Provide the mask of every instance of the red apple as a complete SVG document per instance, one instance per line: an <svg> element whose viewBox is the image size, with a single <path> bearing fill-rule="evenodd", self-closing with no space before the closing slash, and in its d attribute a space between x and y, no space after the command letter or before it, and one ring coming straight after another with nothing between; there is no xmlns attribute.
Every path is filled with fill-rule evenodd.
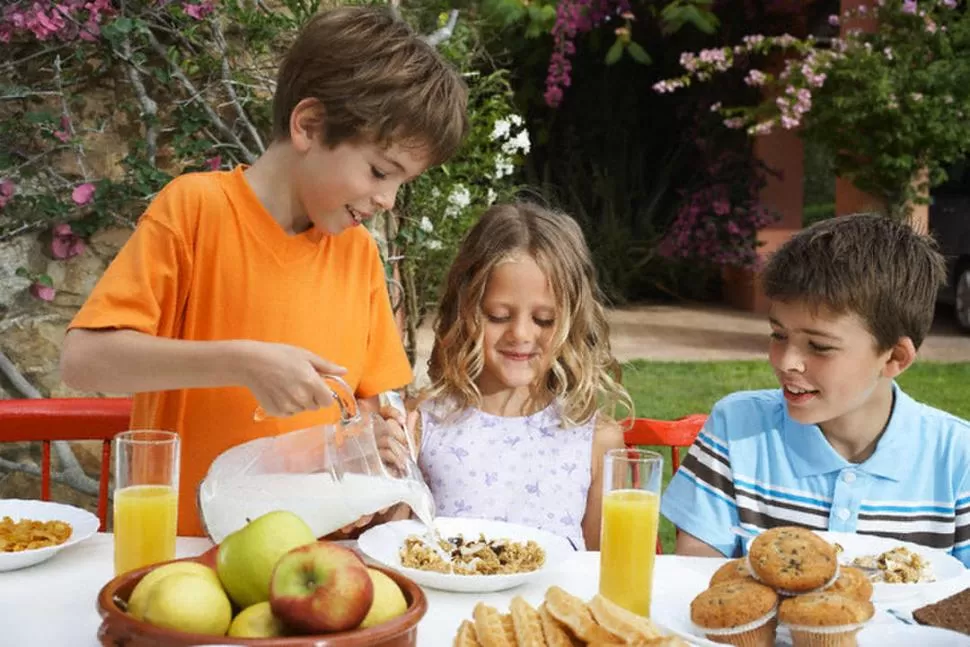
<svg viewBox="0 0 970 647"><path fill-rule="evenodd" d="M325 541L319 541L292 550L282 556L275 566L271 580L269 598L272 613L294 631L310 634L343 631L357 627L368 613L373 600L373 584L365 565L355 552L337 544Z"/></svg>

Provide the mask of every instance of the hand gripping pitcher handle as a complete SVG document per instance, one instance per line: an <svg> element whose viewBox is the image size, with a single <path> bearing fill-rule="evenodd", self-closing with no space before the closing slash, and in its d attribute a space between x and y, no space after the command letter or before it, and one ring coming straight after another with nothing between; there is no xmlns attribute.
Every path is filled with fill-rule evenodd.
<svg viewBox="0 0 970 647"><path fill-rule="evenodd" d="M330 386L330 392L340 411L340 421L343 428L353 425L361 420L359 408L353 392L349 386L342 378L332 375L321 375L322 379ZM270 417L261 406L257 406L253 418L255 422L261 422Z"/></svg>

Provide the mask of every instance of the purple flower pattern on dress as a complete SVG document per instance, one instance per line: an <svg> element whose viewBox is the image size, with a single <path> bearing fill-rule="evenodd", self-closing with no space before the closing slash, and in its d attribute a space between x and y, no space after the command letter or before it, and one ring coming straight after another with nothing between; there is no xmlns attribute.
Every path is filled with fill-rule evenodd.
<svg viewBox="0 0 970 647"><path fill-rule="evenodd" d="M453 415L444 403L431 401L421 404L421 446L419 450L419 466L432 490L437 510L443 515L503 520L539 528L567 537L580 547L585 546L581 527L590 481L592 435L595 419L575 428L562 428L556 404L529 416L517 417L494 416L472 408Z"/></svg>

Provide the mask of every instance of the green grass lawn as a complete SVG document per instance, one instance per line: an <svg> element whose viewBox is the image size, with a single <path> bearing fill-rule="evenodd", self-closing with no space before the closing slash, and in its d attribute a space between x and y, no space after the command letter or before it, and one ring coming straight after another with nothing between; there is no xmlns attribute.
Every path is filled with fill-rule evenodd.
<svg viewBox="0 0 970 647"><path fill-rule="evenodd" d="M623 382L633 398L637 416L661 419L671 419L692 413L707 413L717 400L735 391L778 387L768 363L760 361L673 362L654 362L637 360L623 365ZM970 398L965 397L970 383L970 363L938 363L918 361L897 380L901 387L915 399L947 411L966 419L970 419ZM674 529L667 521L661 521L661 535L665 552L673 551ZM664 450L666 469L665 483L669 480L670 464L670 451Z"/></svg>

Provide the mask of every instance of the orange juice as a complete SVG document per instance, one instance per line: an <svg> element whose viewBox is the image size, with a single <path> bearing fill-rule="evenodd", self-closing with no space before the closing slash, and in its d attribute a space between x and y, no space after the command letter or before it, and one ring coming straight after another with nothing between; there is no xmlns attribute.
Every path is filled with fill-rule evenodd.
<svg viewBox="0 0 970 647"><path fill-rule="evenodd" d="M644 490L622 489L608 492L604 496L602 506L602 517L600 575L599 593L608 599L632 612L648 617L650 613L652 581L659 516L659 498L657 494Z"/></svg>
<svg viewBox="0 0 970 647"><path fill-rule="evenodd" d="M136 485L116 490L114 496L114 521L115 573L120 574L150 564L174 559L177 517L177 493L175 488L165 485Z"/></svg>

